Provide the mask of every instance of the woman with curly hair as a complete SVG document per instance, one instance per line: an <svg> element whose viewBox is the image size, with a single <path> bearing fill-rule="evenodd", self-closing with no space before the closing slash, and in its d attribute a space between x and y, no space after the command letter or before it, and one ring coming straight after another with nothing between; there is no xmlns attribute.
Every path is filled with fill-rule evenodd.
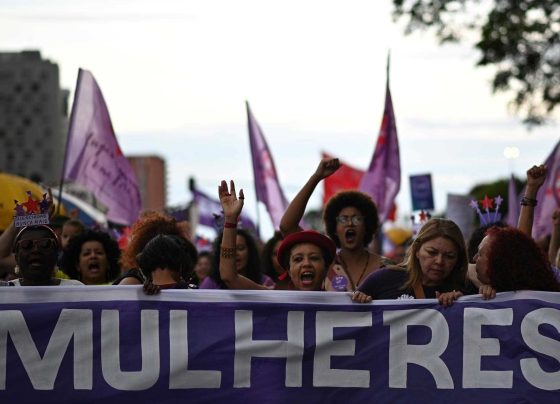
<svg viewBox="0 0 560 404"><path fill-rule="evenodd" d="M560 284L556 281L549 262L543 252L532 238L520 230L513 228L499 228L495 227L488 230L485 237L480 244L475 260L478 279L484 284L498 292L524 290L551 291L560 291Z"/></svg>
<svg viewBox="0 0 560 404"><path fill-rule="evenodd" d="M184 267L184 272L182 275L185 280L190 281L193 277L192 272L194 263L196 263L197 255L196 249L186 236L184 228L172 217L153 211L148 211L143 214L137 222L133 225L129 238L129 243L122 254L121 261L122 268L127 272L120 277L113 283L114 285L143 284L145 279L142 273L138 268L136 257L153 238L160 234L171 235L176 235L182 237L187 241L186 246L192 265Z"/></svg>
<svg viewBox="0 0 560 404"><path fill-rule="evenodd" d="M379 227L379 221L376 205L368 195L357 191L344 191L338 193L329 200L324 210L323 219L328 236L334 241L339 250L333 265L329 269L325 282L325 290L334 291L355 291L368 276L378 269L390 263L383 257L367 249ZM303 216L307 204L314 190L320 181L336 172L341 167L337 158L327 158L322 160L315 172L289 205L280 223L280 230L284 236L301 230L298 224Z"/></svg>
<svg viewBox="0 0 560 404"><path fill-rule="evenodd" d="M87 285L98 285L107 284L116 278L120 273L119 261L120 253L118 243L114 240L106 233L98 231L86 230L85 232L73 237L64 251L61 260L60 264L62 271L72 279L76 279Z"/></svg>

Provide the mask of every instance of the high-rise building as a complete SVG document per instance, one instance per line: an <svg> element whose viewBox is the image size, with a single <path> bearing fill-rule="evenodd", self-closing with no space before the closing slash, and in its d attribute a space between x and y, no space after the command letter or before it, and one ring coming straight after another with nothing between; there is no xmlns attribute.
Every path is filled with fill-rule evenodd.
<svg viewBox="0 0 560 404"><path fill-rule="evenodd" d="M136 176L141 196L143 210L150 210L163 211L166 205L166 172L165 161L161 157L150 155L145 156L128 156L127 158L131 164Z"/></svg>
<svg viewBox="0 0 560 404"><path fill-rule="evenodd" d="M42 58L39 51L23 51L21 52L0 52L0 170L18 175L51 185L59 182L64 158L68 119L68 91L60 89L58 65Z"/></svg>

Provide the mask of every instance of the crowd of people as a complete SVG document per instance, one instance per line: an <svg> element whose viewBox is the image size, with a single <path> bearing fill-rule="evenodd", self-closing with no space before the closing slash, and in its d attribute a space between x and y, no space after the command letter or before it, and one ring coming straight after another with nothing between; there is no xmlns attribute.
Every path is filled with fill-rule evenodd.
<svg viewBox="0 0 560 404"><path fill-rule="evenodd" d="M358 191L342 191L331 198L324 208L323 220L326 234L299 228L307 204L316 186L340 167L338 159L323 159L314 173L289 205L280 223L280 229L263 245L249 232L237 225L244 203L243 190L236 191L234 181L219 183L218 194L223 211L223 229L217 236L211 250L198 252L192 242L188 225L159 212L145 212L132 227L126 245L120 245L107 232L97 229L86 229L80 221L71 218L58 226L38 225L15 229L13 222L0 236L0 260L3 270L0 286L133 285L142 285L147 294L159 293L163 289L242 289L346 292L354 303L365 303L380 299L414 299L435 298L446 307L465 294L481 294L484 299L493 299L498 292L525 290L560 292L560 209L551 218L552 232L547 251L531 237L534 208L538 202L535 198L546 177L546 166L535 166L527 171L527 186L522 200L518 227L514 228L498 222L476 230L466 243L460 229L453 221L443 218L430 218L392 259L382 256L374 246L380 225L375 204L369 196Z"/></svg>

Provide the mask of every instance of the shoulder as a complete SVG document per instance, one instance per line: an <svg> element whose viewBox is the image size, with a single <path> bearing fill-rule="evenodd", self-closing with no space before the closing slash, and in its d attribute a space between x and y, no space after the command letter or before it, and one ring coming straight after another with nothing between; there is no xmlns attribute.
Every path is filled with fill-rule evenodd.
<svg viewBox="0 0 560 404"><path fill-rule="evenodd" d="M366 279L358 289L374 299L393 299L401 297L403 294L407 294L408 292L402 288L408 277L408 273L402 267L392 266L377 270Z"/></svg>
<svg viewBox="0 0 560 404"><path fill-rule="evenodd" d="M81 282L77 280L71 279L59 279L60 282L59 282L58 286L71 286L80 285L84 286L85 285Z"/></svg>
<svg viewBox="0 0 560 404"><path fill-rule="evenodd" d="M275 286L275 282L267 275L263 274L261 278L261 284L267 287L272 288Z"/></svg>
<svg viewBox="0 0 560 404"><path fill-rule="evenodd" d="M114 280L112 284L115 285L138 284L143 284L144 282L144 278L140 270L136 269L130 269L125 273ZM123 281L128 278L130 278L136 280L137 282L133 281L131 282Z"/></svg>
<svg viewBox="0 0 560 404"><path fill-rule="evenodd" d="M203 279L203 281L199 284L199 288L202 289L221 289L220 285L219 285L210 277L208 276Z"/></svg>

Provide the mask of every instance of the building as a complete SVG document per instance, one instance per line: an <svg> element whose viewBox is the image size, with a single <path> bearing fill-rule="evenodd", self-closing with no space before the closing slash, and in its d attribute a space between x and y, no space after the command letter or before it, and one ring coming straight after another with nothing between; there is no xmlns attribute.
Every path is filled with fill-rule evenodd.
<svg viewBox="0 0 560 404"><path fill-rule="evenodd" d="M60 179L64 157L68 122L68 91L60 90L58 66L50 61L42 59L39 51L0 52L0 170L29 178L35 181L51 185L58 183Z"/></svg>
<svg viewBox="0 0 560 404"><path fill-rule="evenodd" d="M150 155L146 156L131 156L127 157L135 173L140 191L142 202L142 210L152 210L163 211L166 205L166 172L165 161L157 156Z"/></svg>

